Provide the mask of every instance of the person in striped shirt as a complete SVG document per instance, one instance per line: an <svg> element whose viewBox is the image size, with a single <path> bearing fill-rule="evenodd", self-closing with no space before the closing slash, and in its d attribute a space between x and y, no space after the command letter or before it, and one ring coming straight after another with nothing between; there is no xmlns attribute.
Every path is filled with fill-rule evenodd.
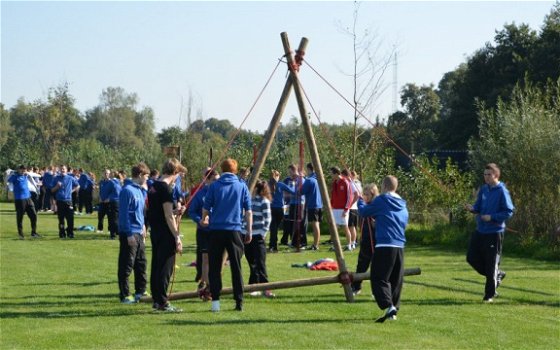
<svg viewBox="0 0 560 350"><path fill-rule="evenodd" d="M271 223L271 196L270 189L266 181L258 181L253 192L252 205L253 220L252 227L252 238L250 242L245 244L245 255L250 268L249 284L268 283L268 279L266 267L266 244L265 239ZM266 290L264 296L270 298L275 296L270 290ZM247 225L245 222L242 229L242 235L247 235ZM258 291L251 295L261 295Z"/></svg>

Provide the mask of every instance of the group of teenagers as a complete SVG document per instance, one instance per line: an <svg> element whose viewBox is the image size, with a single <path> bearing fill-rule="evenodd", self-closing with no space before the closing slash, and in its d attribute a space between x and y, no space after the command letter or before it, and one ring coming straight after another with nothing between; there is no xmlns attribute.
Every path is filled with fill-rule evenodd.
<svg viewBox="0 0 560 350"><path fill-rule="evenodd" d="M312 227L314 241L310 249L315 250L319 247L322 203L316 174L311 163L306 165L308 176L294 164L288 167L289 177L280 182L280 172L273 170L269 181L258 180L251 194L246 183L248 174L244 169L239 175L237 160L228 158L220 163L221 174L211 168L204 169L204 182L192 189L188 206L183 205L176 199L177 181L186 170L177 159L170 159L163 165L161 176L141 162L131 168L131 178L125 180L118 196L118 218L116 228L119 238L118 279L121 303L136 304L147 292L147 264L145 250L145 240L149 226L152 251L150 286L154 310L164 312L182 312L169 303L168 291L175 264L175 256L183 250L179 227L181 218L188 209L188 215L197 225L197 278L201 295L206 300L212 300L211 311L220 312L220 295L222 288L222 271L225 260L229 258L236 311L243 311L243 279L241 271L241 257L245 255L250 267L249 284L267 283L266 252L277 252L278 228L284 219L284 234L280 243L300 248L306 246L307 221ZM399 310L404 271L405 230L408 223L408 212L406 202L397 192L399 182L395 176L386 176L381 183L381 192L374 183L362 186L352 172L333 167L330 200L336 225L343 228L346 234L348 251L356 248L356 238L349 229L352 216L356 215L356 227L362 228L356 272L366 272L370 267L372 295L383 314L377 321L395 320ZM503 183L499 181L500 169L493 162L485 167L484 176L485 183L480 189L475 203L464 208L476 215L477 230L472 234L466 259L477 272L486 277L485 291L483 301L490 302L498 295L496 290L506 275L499 267L506 220L513 215L514 208L508 191ZM54 197L67 202L69 193L79 187L75 178L63 174L66 170L63 165L52 183ZM26 203L17 179L25 176L24 166L8 179L14 186L19 233ZM352 290L356 296L361 290L361 282L352 282ZM130 292L128 278L134 270L134 294ZM36 217L32 223L32 233L36 234ZM270 230L269 249L266 248L266 236ZM274 296L271 291L265 291L265 296ZM288 215L284 216L286 203Z"/></svg>
<svg viewBox="0 0 560 350"><path fill-rule="evenodd" d="M92 173L87 173L82 169L69 169L65 164L58 167L50 167L40 170L36 168L21 165L14 171L7 172L7 181L8 189L14 193L14 199L16 206L17 229L19 238L24 240L22 221L25 214L29 217L31 224L31 238L41 238L37 231L37 211L51 211L58 216L60 238L74 238L74 217L75 211L79 213L85 208L87 214L93 213L92 195L96 179Z"/></svg>

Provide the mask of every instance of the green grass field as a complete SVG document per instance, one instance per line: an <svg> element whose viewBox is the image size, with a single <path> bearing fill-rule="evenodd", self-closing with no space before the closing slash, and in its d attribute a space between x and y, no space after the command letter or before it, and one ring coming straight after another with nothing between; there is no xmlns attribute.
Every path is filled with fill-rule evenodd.
<svg viewBox="0 0 560 350"><path fill-rule="evenodd" d="M14 205L3 202L0 206L1 301L0 315L1 319L0 348L5 349L19 348L62 349L103 348L118 349L218 348L259 349L264 348L299 349L348 348L371 349L383 348L476 349L556 349L560 347L560 263L507 257L507 239L502 267L508 273L494 304L481 303L484 280L466 264L464 254L425 246L408 246L405 255L407 267L421 267L422 275L406 277L398 320L381 324L373 322L382 313L371 299L369 283L364 283L363 292L353 304L346 303L341 285L333 285L277 290L275 300L246 296L244 313L235 312L232 296L222 296L222 312L214 314L209 311L211 305L197 299L179 300L173 303L185 310L180 314L153 314L150 304L123 305L119 304L116 272L117 268L118 241L110 241L107 234L77 232L74 240L58 240L55 214L39 213L39 231L45 238L38 240L17 240ZM334 256L325 245L320 252L282 253L268 255L269 280L275 281L332 275L334 272L318 272L289 267L293 264ZM186 242L185 254L178 258L174 291L196 290L195 269L187 266L194 258L194 226L185 219L180 227ZM97 224L95 216L76 216L76 226ZM344 255L350 269L355 267L357 252ZM229 270L224 271L224 286L230 286ZM24 229L30 232L27 216L24 220ZM248 280L248 268L244 261L244 277Z"/></svg>

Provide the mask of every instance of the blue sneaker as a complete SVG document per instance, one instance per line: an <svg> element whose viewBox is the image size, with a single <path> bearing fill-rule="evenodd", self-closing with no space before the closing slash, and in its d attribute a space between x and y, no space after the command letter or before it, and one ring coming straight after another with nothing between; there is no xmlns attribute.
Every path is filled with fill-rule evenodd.
<svg viewBox="0 0 560 350"><path fill-rule="evenodd" d="M151 295L146 291L142 293L137 293L134 295L134 299L137 301L135 302L139 302L142 297L146 296L147 297Z"/></svg>

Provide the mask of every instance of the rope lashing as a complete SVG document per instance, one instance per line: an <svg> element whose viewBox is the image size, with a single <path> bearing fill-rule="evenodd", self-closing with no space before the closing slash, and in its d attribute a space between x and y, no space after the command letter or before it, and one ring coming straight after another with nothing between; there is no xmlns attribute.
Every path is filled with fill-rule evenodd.
<svg viewBox="0 0 560 350"><path fill-rule="evenodd" d="M289 70L293 72L299 72L300 68L302 64L305 53L303 50L297 50L296 49L293 63L290 65L289 66Z"/></svg>
<svg viewBox="0 0 560 350"><path fill-rule="evenodd" d="M347 285L353 283L353 275L347 271L345 272L341 272L338 276L338 282L342 284Z"/></svg>

